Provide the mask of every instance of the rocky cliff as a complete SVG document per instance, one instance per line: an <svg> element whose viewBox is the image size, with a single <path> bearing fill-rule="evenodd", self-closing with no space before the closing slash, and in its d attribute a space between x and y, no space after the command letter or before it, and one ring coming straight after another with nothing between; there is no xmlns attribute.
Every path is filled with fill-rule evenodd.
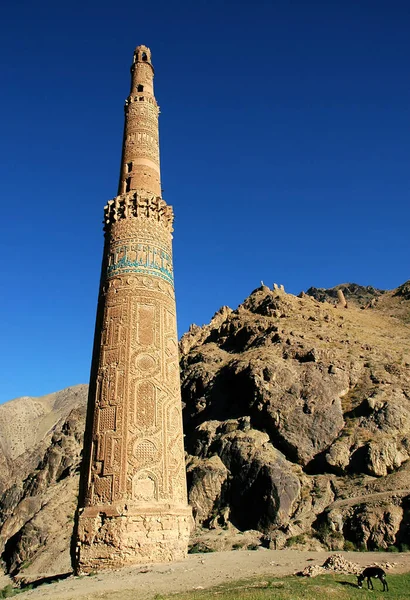
<svg viewBox="0 0 410 600"><path fill-rule="evenodd" d="M410 545L409 513L410 495L410 317L409 287L409 282L389 293L348 283L331 290L311 289L297 297L264 286L256 290L235 310L224 307L215 315L210 324L200 328L193 325L180 341L189 492L198 527L251 529L263 532L263 542L278 548L295 543L324 544L334 549L347 545L368 548ZM341 288L349 305L347 310L337 303L337 290Z"/></svg>
<svg viewBox="0 0 410 600"><path fill-rule="evenodd" d="M252 293L235 311L224 306L205 327L192 326L180 343L189 496L197 526L192 542L196 548L254 547L259 544L279 548L295 544L338 549L347 545L371 549L410 545L410 281L389 292L348 284L329 290L311 289L299 297L263 286ZM39 399L21 398L0 406L0 436L2 448L0 467L0 541L4 571L27 580L70 571L69 544L76 500L87 386L79 386ZM336 302L341 288L348 303L347 310Z"/></svg>

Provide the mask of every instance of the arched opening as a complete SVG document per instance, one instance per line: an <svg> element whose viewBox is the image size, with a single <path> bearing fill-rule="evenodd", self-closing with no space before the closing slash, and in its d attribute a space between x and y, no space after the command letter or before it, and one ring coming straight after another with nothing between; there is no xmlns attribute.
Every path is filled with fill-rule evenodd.
<svg viewBox="0 0 410 600"><path fill-rule="evenodd" d="M137 87L137 92L143 92L144 90L144 86L140 84Z"/></svg>
<svg viewBox="0 0 410 600"><path fill-rule="evenodd" d="M147 61L148 59L147 55L144 51L142 54L142 59L143 61Z"/></svg>

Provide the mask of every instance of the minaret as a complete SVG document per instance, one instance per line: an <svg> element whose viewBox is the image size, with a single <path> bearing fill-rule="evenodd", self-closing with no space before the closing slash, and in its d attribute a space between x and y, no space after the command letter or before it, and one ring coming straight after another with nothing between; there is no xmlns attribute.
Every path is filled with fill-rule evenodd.
<svg viewBox="0 0 410 600"><path fill-rule="evenodd" d="M94 344L79 500L73 544L73 561L77 574L138 563L169 561L183 558L186 554L192 518L187 499L183 441L172 253L173 210L161 197L158 130L158 108L153 89L153 69L150 50L143 45L135 49L131 73L131 91L125 103L125 123L118 195L105 206L105 241Z"/></svg>

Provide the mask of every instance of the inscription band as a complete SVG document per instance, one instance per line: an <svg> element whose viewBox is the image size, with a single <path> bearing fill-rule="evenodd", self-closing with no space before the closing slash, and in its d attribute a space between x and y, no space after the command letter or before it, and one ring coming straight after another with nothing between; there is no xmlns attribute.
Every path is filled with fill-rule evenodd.
<svg viewBox="0 0 410 600"><path fill-rule="evenodd" d="M174 284L172 260L169 254L162 249L151 245L143 244L132 244L130 245L122 245L115 248L114 252L110 254L107 272L107 277L111 278L124 273L135 273L146 274L161 278L172 285Z"/></svg>

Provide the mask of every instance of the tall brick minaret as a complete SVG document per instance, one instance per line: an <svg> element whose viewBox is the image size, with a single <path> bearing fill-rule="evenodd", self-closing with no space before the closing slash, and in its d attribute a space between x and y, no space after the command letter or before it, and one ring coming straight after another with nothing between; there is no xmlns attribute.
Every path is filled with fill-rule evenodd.
<svg viewBox="0 0 410 600"><path fill-rule="evenodd" d="M125 103L125 123L118 195L105 206L105 241L92 364L79 499L72 555L76 573L84 573L142 562L175 560L185 557L191 523L191 512L187 504L181 409L172 253L173 210L161 197L158 131L158 108L153 89L153 69L150 50L143 45L135 49L131 73L131 91Z"/></svg>

